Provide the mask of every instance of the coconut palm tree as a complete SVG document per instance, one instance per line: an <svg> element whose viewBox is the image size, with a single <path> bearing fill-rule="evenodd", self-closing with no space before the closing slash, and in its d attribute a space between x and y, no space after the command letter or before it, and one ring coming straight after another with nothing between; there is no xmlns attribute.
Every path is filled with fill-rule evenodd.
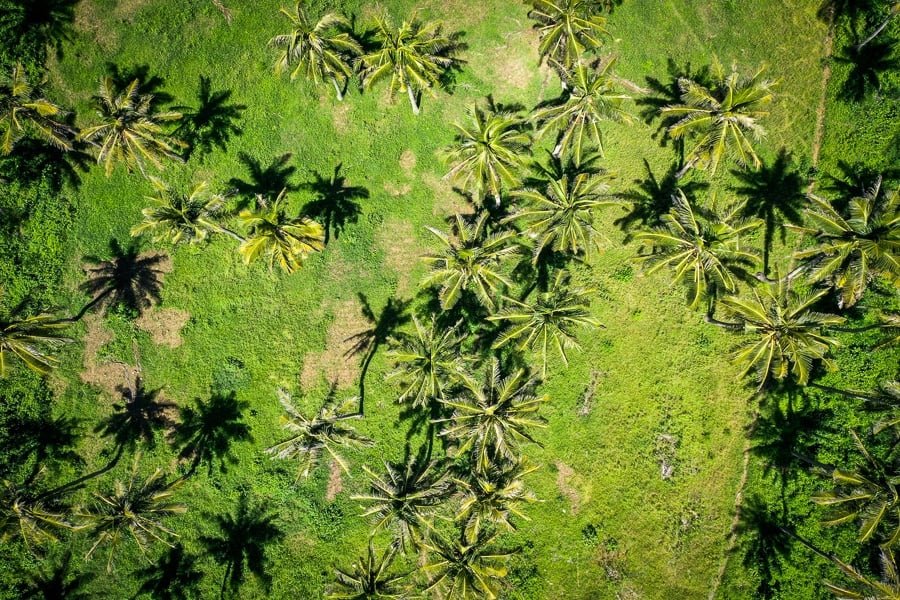
<svg viewBox="0 0 900 600"><path fill-rule="evenodd" d="M622 203L610 197L608 183L610 176L596 165L598 156L594 154L583 158L580 163L552 158L549 166L537 165L536 176L527 180L525 188L511 192L513 198L523 201L524 205L503 221L518 222L521 226L523 235L534 240L532 263L537 264L548 251L576 257L587 255L592 247L599 247L599 234L594 225L596 209Z"/></svg>
<svg viewBox="0 0 900 600"><path fill-rule="evenodd" d="M567 68L557 65L565 85L564 93L558 100L537 109L530 118L539 125L538 134L542 138L551 133L557 133L557 143L552 154L557 157L571 150L577 164L594 148L602 154L603 150L603 137L601 126L606 122L632 124L635 117L626 109L626 103L633 99L626 92L646 92L642 88L614 73L617 56L608 55L589 63L579 61Z"/></svg>
<svg viewBox="0 0 900 600"><path fill-rule="evenodd" d="M520 173L528 163L532 138L524 129L523 122L515 112L497 105L489 97L487 106L483 107L476 103L470 108L471 126L454 123L457 133L453 144L444 152L450 164L450 170L444 177L453 179L478 199L485 199L489 194L493 196L496 206L500 207L502 190L515 188L520 181Z"/></svg>
<svg viewBox="0 0 900 600"><path fill-rule="evenodd" d="M10 73L0 75L0 154L9 155L17 142L29 133L33 132L56 147L67 151L72 149L71 141L74 135L72 128L56 119L65 115L65 111L47 99L40 96L28 80L25 70L21 63L17 63L12 68Z"/></svg>
<svg viewBox="0 0 900 600"><path fill-rule="evenodd" d="M44 545L58 541L52 529L73 529L74 527L64 514L48 508L24 488L4 479L0 484L0 542L5 543L14 538L20 539L31 552Z"/></svg>
<svg viewBox="0 0 900 600"><path fill-rule="evenodd" d="M89 309L99 305L106 307L122 306L131 311L141 312L160 300L162 285L162 278L166 271L162 265L168 257L164 254L152 253L140 253L138 246L133 243L125 249L115 238L110 244L112 258L107 260L87 259L95 264L85 268L88 279L80 286L82 290L91 296L92 300L84 306L75 319L82 317Z"/></svg>
<svg viewBox="0 0 900 600"><path fill-rule="evenodd" d="M482 530L474 541L467 540L464 532L460 533L459 539L449 541L441 537L435 537L427 547L428 555L424 570L429 579L425 591L438 590L441 598L448 600L496 600L499 594L500 580L507 575L506 561L514 552L497 550L491 546L498 534Z"/></svg>
<svg viewBox="0 0 900 600"><path fill-rule="evenodd" d="M710 70L713 85L707 87L691 79L681 78L677 81L681 92L682 104L666 106L660 110L661 117L675 120L667 129L667 135L676 140L690 138L695 140L683 166L677 174L679 179L692 167L707 169L714 176L720 163L727 153L733 153L742 167L759 168L761 162L754 148L754 141L761 139L765 132L758 121L768 114L766 107L773 101L776 82L764 78L765 70L761 68L750 76L741 75L734 64L728 75L720 62L715 58Z"/></svg>
<svg viewBox="0 0 900 600"><path fill-rule="evenodd" d="M604 9L604 2L600 0L528 0L531 8L528 14L536 22L534 28L540 33L540 44L538 49L541 63L545 60L553 60L566 70L580 61L584 53L596 51L603 45L604 37L608 35L606 28L607 18L601 13Z"/></svg>
<svg viewBox="0 0 900 600"><path fill-rule="evenodd" d="M409 586L402 582L409 576L409 572L391 573L390 569L398 549L392 545L380 556L376 553L373 539L370 538L366 555L357 559L349 569L335 568L335 584L332 591L325 596L330 600L387 600L408 598Z"/></svg>
<svg viewBox="0 0 900 600"><path fill-rule="evenodd" d="M548 291L541 293L530 304L507 297L505 307L495 315L489 316L488 320L508 324L507 328L493 344L494 349L501 348L512 342L517 342L517 347L539 353L542 361L542 377L546 377L547 358L550 351L555 348L566 366L568 365L566 349L580 349L573 330L578 327L600 327L600 322L589 315L590 298L596 291L592 289L570 286L570 277L560 270Z"/></svg>
<svg viewBox="0 0 900 600"><path fill-rule="evenodd" d="M880 556L882 575L879 581L862 574L850 565L838 560L833 560L838 567L860 590L825 582L825 588L841 600L897 600L900 596L900 572L893 551L890 547L880 547Z"/></svg>
<svg viewBox="0 0 900 600"><path fill-rule="evenodd" d="M95 493L95 503L81 514L91 526L90 535L96 540L85 556L89 559L100 546L108 546L107 572L112 572L113 558L121 542L128 537L134 540L142 554L146 553L146 545L155 540L172 547L167 538L177 535L161 523L165 517L186 512L186 507L171 500L180 482L166 483L163 472L158 468L146 479L140 480L138 476L138 459L136 458L129 479L125 482L117 480L112 492L107 494Z"/></svg>
<svg viewBox="0 0 900 600"><path fill-rule="evenodd" d="M246 265L265 254L270 270L277 263L285 272L292 273L301 267L304 260L311 252L320 251L324 248L324 230L320 224L304 216L288 217L283 204L286 198L284 189L271 204L260 200L255 210L246 209L240 212L239 219L249 231L248 238L238 247Z"/></svg>
<svg viewBox="0 0 900 600"><path fill-rule="evenodd" d="M414 115L420 112L417 95L440 84L446 73L460 63L454 56L459 46L454 36L443 36L440 22L423 22L414 16L397 27L385 16L378 16L375 23L374 40L378 49L363 55L360 59L362 84L366 90L386 77L390 77L390 91L392 95L397 92L407 92Z"/></svg>
<svg viewBox="0 0 900 600"><path fill-rule="evenodd" d="M357 398L350 398L339 404L331 394L327 399L314 418L308 419L293 407L289 394L283 390L279 390L278 395L279 401L287 414L283 427L292 434L290 438L267 449L267 453L278 459L298 459L298 478L307 477L312 469L319 464L323 450L346 472L350 472L347 463L338 452L338 448L344 446L371 446L374 442L358 433L351 427L344 423L347 419L360 417L358 413L347 413L349 408L357 404Z"/></svg>
<svg viewBox="0 0 900 600"><path fill-rule="evenodd" d="M401 379L402 387L398 402L410 402L414 408L424 408L436 401L444 398L447 391L459 381L464 369L465 360L459 351L466 335L461 331L461 322L449 327L439 327L436 320L433 314L427 327L413 316L415 331L413 335L404 335L394 340L393 346L387 355L394 360L396 368L388 377Z"/></svg>
<svg viewBox="0 0 900 600"><path fill-rule="evenodd" d="M53 347L72 340L62 335L62 331L68 323L48 314L40 314L22 319L0 320L0 377L6 377L8 358L10 354L18 358L31 370L40 374L47 374L55 365L57 360L46 352L45 347Z"/></svg>
<svg viewBox="0 0 900 600"><path fill-rule="evenodd" d="M452 492L452 485L446 470L435 460L428 460L423 452L413 456L408 456L402 464L384 462L385 474L380 476L363 466L370 479L370 490L368 494L352 497L366 505L364 516L374 516L376 520L372 533L383 529L390 530L394 538L393 544L404 551L420 548L424 539L428 537L432 527L430 520L436 509L444 503Z"/></svg>
<svg viewBox="0 0 900 600"><path fill-rule="evenodd" d="M354 57L362 54L362 48L350 33L350 22L342 15L335 13L327 13L315 21L298 0L292 11L282 7L280 12L290 20L292 28L289 33L276 36L270 40L270 46L282 49L275 66L276 75L290 69L291 80L302 74L316 85L329 80L336 90L338 100L343 100L343 91L353 72L352 62Z"/></svg>
<svg viewBox="0 0 900 600"><path fill-rule="evenodd" d="M764 285L753 289L752 298L744 299L732 296L720 300L723 306L738 319L738 323L723 323L708 317L709 322L749 334L750 338L742 344L734 356L734 361L743 366L742 377L754 371L761 390L771 378L782 380L793 374L800 386L808 383L814 361L820 360L828 369L834 366L826 357L830 349L838 345L837 340L826 335L822 330L828 326L843 323L845 319L836 315L815 312L812 307L827 294L827 290L804 294L795 293L783 280L773 284Z"/></svg>
<svg viewBox="0 0 900 600"><path fill-rule="evenodd" d="M742 244L742 238L763 224L760 220L746 220L741 217L742 205L735 206L721 214L710 212L706 214L692 206L680 189L672 198L673 207L669 213L661 217L661 225L654 229L637 233L634 238L642 243L637 260L648 265L647 273L652 274L666 267L673 269L673 280L687 284L690 308L696 308L704 301L712 302L720 295L737 293L739 276L758 262L758 254Z"/></svg>
<svg viewBox="0 0 900 600"><path fill-rule="evenodd" d="M179 458L192 460L186 476L192 475L201 464L206 463L211 476L214 462L218 460L224 472L226 461L233 463L238 462L231 450L232 444L237 441L252 441L250 428L242 419L244 410L250 405L246 402L238 401L234 392L226 393L214 393L206 403L197 398L194 407L185 407L180 410L180 422L172 437L173 445L179 449Z"/></svg>
<svg viewBox="0 0 900 600"><path fill-rule="evenodd" d="M186 194L176 191L158 178L150 178L155 190L155 195L145 198L154 204L141 210L145 220L131 229L131 236L139 236L148 232L155 242L166 242L176 245L181 243L192 244L203 242L213 233L226 233L240 242L245 240L225 227L220 223L226 212L226 196L210 192L208 183L201 182L195 186Z"/></svg>
<svg viewBox="0 0 900 600"><path fill-rule="evenodd" d="M538 468L529 465L523 460L509 464L496 464L484 473L473 472L466 477L454 480L460 492L460 504L455 518L461 524L467 541L474 542L486 525L500 526L510 531L516 530L511 520L515 516L525 520L530 520L523 512L524 505L538 501L536 496L526 488L523 478Z"/></svg>
<svg viewBox="0 0 900 600"><path fill-rule="evenodd" d="M851 430L851 434L866 462L859 468L854 470L834 469L832 475L835 486L833 490L818 492L811 496L813 502L830 510L830 515L822 522L827 525L837 525L855 521L859 522L859 542L866 542L873 538L880 529L885 529L886 537L882 542L882 547L890 547L900 541L900 499L897 486L897 474L888 471L887 465L877 459L868 451L855 432Z"/></svg>
<svg viewBox="0 0 900 600"><path fill-rule="evenodd" d="M105 77L101 82L99 92L95 99L101 123L84 129L79 133L79 138L98 146L97 164L103 164L107 175L111 174L117 163L125 163L129 170L135 167L144 175L148 164L163 169L163 159L182 160L177 150L185 146L183 142L165 134L164 124L180 120L182 116L180 112L170 111L159 112L154 105L154 95L140 93L139 80L135 79L122 91L117 90L111 77Z"/></svg>
<svg viewBox="0 0 900 600"><path fill-rule="evenodd" d="M470 377L464 378L464 388L459 397L442 402L454 410L452 417L434 421L447 424L438 434L456 444L455 455L460 456L471 450L475 469L483 474L500 460L517 461L520 444L524 442L539 443L531 436L530 429L546 427L546 421L537 414L540 406L548 401L548 397L535 395L536 378L527 378L524 369L520 369L507 376L503 374L499 360L493 359L485 373L485 382L479 382Z"/></svg>
<svg viewBox="0 0 900 600"><path fill-rule="evenodd" d="M451 233L447 234L429 226L428 230L441 240L445 247L442 253L422 257L433 269L422 281L422 286L441 286L438 294L442 308L448 310L455 306L464 293L474 294L480 304L491 311L496 310L496 297L502 289L512 285L508 278L500 272L503 261L519 252L519 248L511 244L515 235L511 230L488 234L487 227L489 214L484 211L476 217L474 224L467 223L461 215L456 215Z"/></svg>
<svg viewBox="0 0 900 600"><path fill-rule="evenodd" d="M856 304L862 296L869 282L878 277L883 277L895 285L900 285L900 189L881 194L881 177L864 194L850 199L843 211L836 210L833 204L819 197L810 196L811 204L805 212L807 227L792 226L793 229L813 236L818 244L796 253L795 258L807 262L808 278L813 282L826 282L840 292L838 307L848 308Z"/></svg>

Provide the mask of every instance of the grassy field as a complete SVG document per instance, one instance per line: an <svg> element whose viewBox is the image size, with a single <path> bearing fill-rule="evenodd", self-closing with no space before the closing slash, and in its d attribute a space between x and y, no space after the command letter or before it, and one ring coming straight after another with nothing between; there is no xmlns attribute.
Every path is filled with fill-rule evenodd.
<svg viewBox="0 0 900 600"><path fill-rule="evenodd" d="M189 552L202 554L199 537L214 533L213 516L232 511L244 491L277 515L284 539L269 548L272 598L319 598L332 576L332 567L363 551L369 525L351 496L367 488L361 466L402 457L411 422L401 419L385 353L376 353L366 380L366 414L358 429L378 442L373 448L349 453L351 473L338 478L326 467L297 483L290 463L273 462L262 450L282 438L276 389L288 389L301 409L316 410L334 378L342 397L357 394L360 357L345 357L346 338L368 326L361 312L361 297L379 314L390 298L414 299L423 269L418 257L437 246L425 229L467 206L441 178L446 171L436 152L452 140L451 122L464 118L467 107L484 96L529 107L560 92L558 80L537 66L536 38L522 3L509 0L389 0L383 7L400 19L416 6L424 17L442 19L449 30L465 31L465 66L451 91L424 98L422 114L414 118L403 96L392 103L383 87L336 103L328 89L274 77L267 39L284 29L277 0L226 1L234 16L230 26L210 3L191 0L84 0L77 6L76 34L49 70L53 96L77 109L80 126L92 123L90 99L104 73L148 72L176 105L195 106L201 76L241 106L240 131L222 148L196 153L185 166L170 165L161 176L178 187L203 180L222 190L252 179L247 164L269 167L283 157L289 184L299 186L340 166L351 184L368 189L360 214L295 276L269 273L262 265L243 266L229 238L173 252L161 303L138 323L117 314L83 320L54 380L58 413L83 420L85 471L106 463L112 442L91 431L112 409L115 387L126 383L123 365L140 365L145 383L182 407L219 389L233 390L250 405L245 415L254 441L236 446L238 462L225 473L198 473L178 493L190 510L172 522ZM741 468L749 395L726 356L735 341L686 308L682 291L663 277L641 277L631 260L637 248L613 222L623 213L610 207L603 218L604 248L576 277L599 289L592 310L606 328L585 339L568 368L554 361L542 390L552 398L544 413L550 424L527 454L540 468L529 480L541 501L504 544L524 549L513 561L507 598L705 598L723 560ZM826 27L815 18L815 0L761 0L757 1L627 0L610 22L621 74L643 85L645 77L667 78L667 60L698 67L717 57L750 69L764 63L781 83L763 147L767 158L786 147L801 166L809 164L821 83L821 57ZM72 193L78 213L69 230L77 245L69 266L70 309L76 310L87 300L77 289L85 256L108 257L111 239L127 245L151 187L141 176L119 169L109 178L93 167ZM670 166L673 154L650 137L655 128L642 125L609 127L605 165L616 174L614 189L625 192L646 175L643 159L658 176ZM95 577L89 588L97 598L131 597L139 585L132 573L142 560L130 549L117 558L115 575ZM143 451L142 466L176 468L173 452L160 440L155 449ZM376 8L367 2L322 0L311 4L339 8L365 22ZM204 556L204 597L218 591L222 568ZM725 173L711 183L718 203L734 195ZM240 597L265 597L264 588L250 577ZM103 477L104 485L128 472L130 458ZM288 196L297 209L313 194L300 188ZM671 480L660 477L663 458L676 466ZM87 541L76 534L70 547L84 553ZM89 567L100 574L104 562L98 558Z"/></svg>

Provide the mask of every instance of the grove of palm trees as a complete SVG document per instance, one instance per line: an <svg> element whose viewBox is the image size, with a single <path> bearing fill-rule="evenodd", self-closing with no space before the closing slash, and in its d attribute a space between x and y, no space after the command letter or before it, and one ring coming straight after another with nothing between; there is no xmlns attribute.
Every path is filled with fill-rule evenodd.
<svg viewBox="0 0 900 600"><path fill-rule="evenodd" d="M900 599L897 553L900 542L900 4L886 0L0 0L0 598L667 599Z"/></svg>

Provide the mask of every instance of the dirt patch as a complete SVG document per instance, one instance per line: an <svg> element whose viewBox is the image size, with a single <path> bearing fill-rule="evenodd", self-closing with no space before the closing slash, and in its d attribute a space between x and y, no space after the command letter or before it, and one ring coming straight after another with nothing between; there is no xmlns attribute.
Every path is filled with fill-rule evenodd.
<svg viewBox="0 0 900 600"><path fill-rule="evenodd" d="M155 309L144 312L134 323L137 327L149 333L153 342L158 345L164 345L172 348L176 348L182 345L184 341L180 334L181 330L187 323L190 318L190 313L181 309L169 308L167 309Z"/></svg>
<svg viewBox="0 0 900 600"><path fill-rule="evenodd" d="M74 26L76 30L86 33L93 37L101 49L108 51L115 49L119 44L118 28L108 26L104 23L103 14L103 9L97 6L96 0L84 0L76 5L75 12Z"/></svg>
<svg viewBox="0 0 900 600"><path fill-rule="evenodd" d="M325 350L318 352L308 352L304 357L301 378L302 387L306 390L312 389L323 380L328 383L335 383L338 388L346 388L356 384L360 368L360 357L346 355L353 345L350 337L368 328L369 324L362 315L358 301L345 301L337 304L331 309L333 319L327 330Z"/></svg>
<svg viewBox="0 0 900 600"><path fill-rule="evenodd" d="M410 175L416 166L417 162L416 156L411 150L407 149L401 155L399 161L400 167L406 174Z"/></svg>
<svg viewBox="0 0 900 600"><path fill-rule="evenodd" d="M397 292L404 293L410 290L411 278L411 272L424 252L417 243L417 236L411 224L405 221L394 219L390 219L379 229L376 235L376 241L384 252L386 265L398 274Z"/></svg>
<svg viewBox="0 0 900 600"><path fill-rule="evenodd" d="M130 21L144 8L150 4L153 0L118 0L113 11L114 15L119 19Z"/></svg>
<svg viewBox="0 0 900 600"><path fill-rule="evenodd" d="M342 470L339 463L335 460L332 460L330 467L329 479L326 490L325 499L332 502L343 489L342 480Z"/></svg>
<svg viewBox="0 0 900 600"><path fill-rule="evenodd" d="M385 182L384 189L387 193L393 197L397 197L404 196L410 193L412 189L412 185L408 183L399 184L391 182Z"/></svg>
<svg viewBox="0 0 900 600"><path fill-rule="evenodd" d="M119 387L134 387L139 372L136 367L119 361L98 361L98 353L103 347L114 339L113 333L105 327L101 317L95 314L89 314L83 318L87 330L84 339L85 345L83 363L83 370L80 375L81 380L86 383L97 387L111 395L117 396Z"/></svg>
<svg viewBox="0 0 900 600"><path fill-rule="evenodd" d="M333 125L336 132L340 134L346 134L350 129L350 122L349 115L351 106L345 102L339 103L332 109L333 121Z"/></svg>
<svg viewBox="0 0 900 600"><path fill-rule="evenodd" d="M576 474L574 470L561 461L556 461L555 463L557 470L556 484L560 492L568 499L572 513L577 514L581 505L581 497L577 489L572 486L572 480Z"/></svg>
<svg viewBox="0 0 900 600"><path fill-rule="evenodd" d="M451 216L457 214L461 214L465 215L474 214L475 210L474 206L458 193L454 191L451 183L447 180L430 173L422 175L422 180L434 193L434 201L432 214L436 216Z"/></svg>

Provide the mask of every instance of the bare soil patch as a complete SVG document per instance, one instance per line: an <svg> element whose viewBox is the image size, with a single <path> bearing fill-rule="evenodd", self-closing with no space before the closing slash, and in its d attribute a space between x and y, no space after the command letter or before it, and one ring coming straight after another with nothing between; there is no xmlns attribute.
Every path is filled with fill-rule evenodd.
<svg viewBox="0 0 900 600"><path fill-rule="evenodd" d="M397 292L402 293L409 291L411 282L410 273L424 252L417 243L416 234L411 224L405 221L397 219L388 219L378 231L376 235L376 241L384 252L386 265L398 274Z"/></svg>
<svg viewBox="0 0 900 600"><path fill-rule="evenodd" d="M339 463L333 459L330 465L329 479L326 490L325 499L332 502L343 489L342 480L342 470Z"/></svg>
<svg viewBox="0 0 900 600"><path fill-rule="evenodd" d="M184 341L180 334L181 330L187 323L190 318L190 313L184 310L172 308L165 309L153 309L145 312L134 322L137 327L149 333L153 342L158 345L164 345L172 348L176 348L182 345Z"/></svg>
<svg viewBox="0 0 900 600"><path fill-rule="evenodd" d="M119 34L117 28L105 26L102 19L103 9L97 6L96 0L84 0L76 5L75 12L74 26L76 30L90 34L102 49L108 51L115 49L119 43Z"/></svg>
<svg viewBox="0 0 900 600"><path fill-rule="evenodd" d="M399 163L402 170L408 175L412 173L415 168L417 163L417 159L415 154L411 150L407 149L401 155L399 159Z"/></svg>
<svg viewBox="0 0 900 600"><path fill-rule="evenodd" d="M404 196L410 193L412 189L412 185L408 183L399 184L391 182L385 182L384 187L385 191L391 196L396 197Z"/></svg>
<svg viewBox="0 0 900 600"><path fill-rule="evenodd" d="M87 329L84 339L85 343L83 362L83 370L80 375L81 380L86 383L97 387L113 396L117 396L120 387L133 387L139 374L138 368L120 361L98 361L98 354L102 347L114 339L113 333L105 327L101 317L95 314L89 314L83 318Z"/></svg>
<svg viewBox="0 0 900 600"><path fill-rule="evenodd" d="M555 463L557 470L556 484L561 493L568 499L572 513L577 514L581 505L581 497L578 491L572 484L572 480L576 475L575 471L570 467L561 461L556 461Z"/></svg>
<svg viewBox="0 0 900 600"><path fill-rule="evenodd" d="M113 12L117 18L129 21L131 21L137 13L150 4L154 0L118 0Z"/></svg>
<svg viewBox="0 0 900 600"><path fill-rule="evenodd" d="M311 389L323 381L336 384L338 388L347 388L356 383L360 369L360 357L346 355L353 345L349 338L370 326L362 315L358 301L342 301L331 308L333 319L327 330L325 349L319 352L308 352L304 357L301 378L302 387L306 390Z"/></svg>
<svg viewBox="0 0 900 600"><path fill-rule="evenodd" d="M431 173L422 176L422 181L433 191L435 196L432 214L436 216L451 216L457 214L469 215L475 212L474 207L471 203L467 202L465 198L453 190L452 182Z"/></svg>

